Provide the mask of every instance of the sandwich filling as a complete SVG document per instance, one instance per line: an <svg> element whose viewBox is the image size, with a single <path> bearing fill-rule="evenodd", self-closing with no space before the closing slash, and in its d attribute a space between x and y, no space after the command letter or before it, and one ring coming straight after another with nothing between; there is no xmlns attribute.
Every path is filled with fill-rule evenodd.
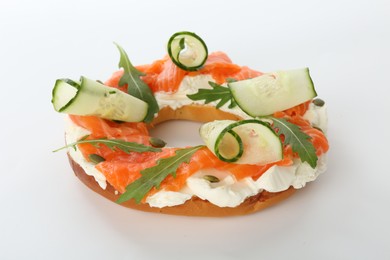
<svg viewBox="0 0 390 260"><path fill-rule="evenodd" d="M166 207L179 205L184 203L193 196L196 196L220 207L235 207L241 204L246 198L258 194L264 190L270 192L278 192L286 190L291 187L298 189L302 188L309 182L313 181L322 173L326 170L326 153L322 153L318 158L316 167L312 168L307 162L303 162L298 158L294 158L292 162L288 165L274 165L269 168L257 178L250 177L246 177L238 179L234 174L221 168L203 168L196 171L187 178L183 186L178 190L168 190L163 188L148 195L143 201L153 207ZM176 109L185 105L198 104L204 105L204 102L196 101L189 99L186 95L195 93L201 88L205 89L210 88L209 81L215 81L212 76L205 74L206 75L185 76L181 82L177 90L173 93L162 91L155 92L156 99L160 108L169 107ZM90 160L86 159L80 149L74 149L70 148L68 151L73 160L81 166L87 174L94 177L96 181L102 189L106 189L107 185L107 178ZM311 102L303 116L303 118L309 122L311 126L321 129L325 134L327 127L327 114L325 105L319 106ZM66 141L68 144L78 141L83 137L90 134L90 131L82 127L74 122L71 117L67 117L66 122ZM251 118L237 106L232 109L226 104L218 108L224 111L238 116L244 119ZM210 102L210 106L216 106L216 102ZM212 176L216 181L210 180L208 176Z"/></svg>

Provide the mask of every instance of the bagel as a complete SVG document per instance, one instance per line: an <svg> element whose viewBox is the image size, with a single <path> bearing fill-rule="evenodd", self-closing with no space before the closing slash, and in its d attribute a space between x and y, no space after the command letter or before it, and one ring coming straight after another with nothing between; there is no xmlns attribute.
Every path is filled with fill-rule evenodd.
<svg viewBox="0 0 390 260"><path fill-rule="evenodd" d="M244 215L256 212L275 204L291 196L297 190L292 187L284 191L272 193L271 192L263 191L253 196L249 197L242 203L238 206L234 207L220 207L194 196L183 204L174 206L160 208L152 207L145 203L136 204L134 200L129 200L119 204L125 207L143 211L175 215L194 216L201 216L220 217L227 216ZM237 115L230 114L211 106L191 105L187 105L177 109L173 109L169 107L163 107L149 126L151 128L155 127L159 124L171 120L187 120L199 122L209 122L213 120L221 120L225 119L236 120L240 119ZM102 189L96 181L93 176L87 175L85 171L68 153L69 162L76 176L90 189L113 202L117 201L120 196L112 186L108 183L106 189Z"/></svg>
<svg viewBox="0 0 390 260"><path fill-rule="evenodd" d="M284 191L272 193L271 192L263 191L253 196L249 197L242 203L238 206L234 207L219 207L207 201L194 196L183 204L174 206L160 208L152 207L145 203L136 204L134 200L129 200L119 205L129 208L143 211L175 215L194 216L202 216L217 217L241 215L245 215L256 212L275 204L287 198L297 190L292 187ZM199 122L209 122L213 120L222 120L224 119L237 120L241 119L237 116L217 109L211 106L191 105L187 105L177 109L173 109L169 107L163 107L149 126L150 128L155 127L159 124L171 120L187 120ZM83 168L73 159L68 152L68 158L71 166L75 174L80 180L84 184L93 191L113 202L117 201L120 196L116 190L108 183L106 189L102 189L96 181L94 177L87 174Z"/></svg>
<svg viewBox="0 0 390 260"><path fill-rule="evenodd" d="M104 84L83 77L78 81L58 79L53 90L53 103L55 110L68 114L65 135L68 158L75 175L89 188L104 197L125 207L143 211L186 216L207 216L218 217L250 214L276 204L292 195L296 191L315 179L326 170L326 154L329 148L325 134L327 122L326 107L322 100L314 99L316 93L307 68L287 72L281 71L261 78L262 73L232 63L225 53L218 52L210 54L209 59L198 59L199 64L195 66L189 59L173 56L173 62L166 57L151 64L137 67L144 89L138 85L134 88L144 94L145 99L125 93L131 92L130 83L123 84L124 70L118 71ZM186 148L163 147L161 140L149 136L149 130L169 120L185 120L205 123L199 131L206 145ZM263 92L247 82L252 79L262 87L278 85ZM291 86L304 85L296 90L289 89L280 91L281 99L274 92ZM183 61L188 71L181 70L176 65ZM123 50L118 46L122 59L128 59ZM228 87L218 84L225 84L228 78L233 78ZM256 106L259 97L265 105ZM301 147L294 146L291 135ZM269 119L257 119L257 117L269 115ZM291 81L295 83L284 83L286 78ZM198 36L187 34L195 40ZM281 106L276 103L281 100Z"/></svg>

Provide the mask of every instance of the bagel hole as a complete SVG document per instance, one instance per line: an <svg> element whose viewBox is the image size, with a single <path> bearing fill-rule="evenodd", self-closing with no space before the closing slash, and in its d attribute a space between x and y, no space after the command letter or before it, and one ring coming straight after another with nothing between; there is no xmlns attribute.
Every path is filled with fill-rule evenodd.
<svg viewBox="0 0 390 260"><path fill-rule="evenodd" d="M201 145L205 144L199 134L199 130L200 126L205 123L183 120L171 120L160 123L153 128L149 129L150 136L159 138L165 141L167 147L181 147Z"/></svg>

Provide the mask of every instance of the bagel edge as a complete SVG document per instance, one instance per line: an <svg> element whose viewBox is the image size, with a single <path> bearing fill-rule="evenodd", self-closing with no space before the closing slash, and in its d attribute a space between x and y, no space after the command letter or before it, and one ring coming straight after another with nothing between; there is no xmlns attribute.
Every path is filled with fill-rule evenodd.
<svg viewBox="0 0 390 260"><path fill-rule="evenodd" d="M133 200L129 200L118 205L129 208L143 211L175 215L192 216L217 217L244 215L250 214L261 210L278 203L292 195L296 190L292 187L284 191L275 193L263 191L253 196L249 197L242 203L235 207L220 207L194 196L183 204L174 206L159 208L155 207L151 207L147 204L142 203L138 204ZM225 119L236 120L240 120L240 117L220 110L212 106L196 105L188 105L175 109L168 107L162 108L152 123L147 127L151 128L160 123L170 120L188 120L200 122L208 122L214 120L221 120ZM96 181L93 176L87 175L83 168L77 163L76 163L68 153L69 162L75 174L87 187L109 200L116 202L120 195L115 190L108 182L106 189L102 189Z"/></svg>

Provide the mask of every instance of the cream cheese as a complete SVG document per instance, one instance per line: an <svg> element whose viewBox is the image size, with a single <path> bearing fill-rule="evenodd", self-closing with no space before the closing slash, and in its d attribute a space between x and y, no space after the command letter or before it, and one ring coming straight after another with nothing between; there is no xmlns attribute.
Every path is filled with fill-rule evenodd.
<svg viewBox="0 0 390 260"><path fill-rule="evenodd" d="M220 171L213 169L204 169L197 172L188 178L185 186L182 190L175 192L162 190L145 199L150 206L159 208L173 206L183 204L193 196L210 201L211 203L221 207L235 207L242 203L246 198L257 194L263 190L271 192L279 192L287 189L291 186L297 189L304 187L307 183L315 180L320 174L326 170L326 155L321 155L318 160L317 166L314 170L307 163L303 163L297 158L292 166L273 166L267 171L256 181L249 177L238 181L235 176L226 171ZM203 101L193 101L188 98L186 94L193 94L197 92L199 88L211 88L208 82L213 80L211 76L207 75L198 75L200 76L190 77L186 76L181 83L177 92L170 94L160 92L154 93L161 109L166 106L176 109L184 105L197 104L205 105ZM89 175L93 176L101 188L105 189L107 185L105 176L95 168L95 165L85 160L80 151L70 148L68 151L71 156L84 170ZM304 118L308 120L315 126L320 128L325 132L327 128L327 112L325 106L321 107L310 104L308 111L305 113ZM76 125L67 117L66 124L66 142L70 143L78 140L90 132ZM246 114L237 106L233 109L228 108L227 104L219 109L239 116L245 119L251 117ZM221 180L216 183L211 183L204 178L203 175L214 175ZM216 103L210 103L210 105L215 107Z"/></svg>
<svg viewBox="0 0 390 260"><path fill-rule="evenodd" d="M146 199L148 204L153 207L161 207L178 205L182 204L193 196L196 196L220 207L235 207L241 204L247 198L255 195L264 190L271 192L280 192L286 190L292 185L295 189L303 188L309 182L313 181L322 173L326 170L326 155L319 156L317 168L313 168L305 162L303 163L297 158L292 166L273 166L268 170L256 181L249 177L238 180L232 174L227 171L222 171L214 169L204 169L197 172L188 178L185 186L181 191L172 193L167 196L167 191L161 191ZM220 181L216 183L211 183L203 177L206 175L212 175L218 178Z"/></svg>
<svg viewBox="0 0 390 260"><path fill-rule="evenodd" d="M156 92L155 95L157 101L160 109L167 106L171 107L172 109L176 109L185 105L196 104L204 105L204 101L193 101L186 96L189 94L193 94L197 93L199 88L206 89L211 89L211 86L207 83L210 81L214 81L210 75L199 75L192 77L186 75L179 86L178 90L174 93L160 92Z"/></svg>
<svg viewBox="0 0 390 260"><path fill-rule="evenodd" d="M294 164L290 166L273 166L260 177L257 181L257 185L270 192L278 192L286 190L291 186L297 189L303 188L307 183L313 181L322 173L326 170L326 155L323 155L318 158L317 167L313 169L307 162L302 163L300 159L294 160Z"/></svg>
<svg viewBox="0 0 390 260"><path fill-rule="evenodd" d="M207 169L199 171L187 179L187 185L194 195L202 199L207 200L213 204L222 207L234 207L240 204L248 197L258 193L259 190L252 178L245 178L239 181L235 177L235 176L225 171L220 171L213 169ZM202 176L211 175L218 177L220 181L216 183L211 183Z"/></svg>
<svg viewBox="0 0 390 260"><path fill-rule="evenodd" d="M90 162L86 161L81 152L77 149L69 148L68 152L75 162L79 164L83 168L87 175L93 176L99 185L102 189L106 189L107 184L105 176L101 172L96 169L94 164ZM77 141L81 138L91 133L87 130L74 124L70 118L66 115L65 124L65 139L67 144L69 144Z"/></svg>
<svg viewBox="0 0 390 260"><path fill-rule="evenodd" d="M312 125L319 128L325 133L327 132L328 119L327 114L327 109L326 105L322 106L317 106L313 103L311 103L308 110L306 112L303 117L305 119L311 122Z"/></svg>
<svg viewBox="0 0 390 260"><path fill-rule="evenodd" d="M158 208L180 205L184 203L188 200L191 199L192 196L190 192L184 192L186 191L182 190L179 192L168 191L162 190L148 197L146 201L151 207L160 207Z"/></svg>
<svg viewBox="0 0 390 260"><path fill-rule="evenodd" d="M178 89L175 93L160 92L156 92L155 95L160 109L168 106L172 108L172 109L176 109L185 105L197 104L202 105L211 106L215 107L218 102L212 102L208 104L204 104L204 100L196 101L192 100L187 97L187 95L197 93L200 88L205 89L212 89L209 83L210 81L214 82L214 79L209 75L199 75L195 76L185 76L180 85ZM229 113L234 114L244 119L248 119L252 118L237 106L233 108L229 108L229 102L218 109Z"/></svg>

